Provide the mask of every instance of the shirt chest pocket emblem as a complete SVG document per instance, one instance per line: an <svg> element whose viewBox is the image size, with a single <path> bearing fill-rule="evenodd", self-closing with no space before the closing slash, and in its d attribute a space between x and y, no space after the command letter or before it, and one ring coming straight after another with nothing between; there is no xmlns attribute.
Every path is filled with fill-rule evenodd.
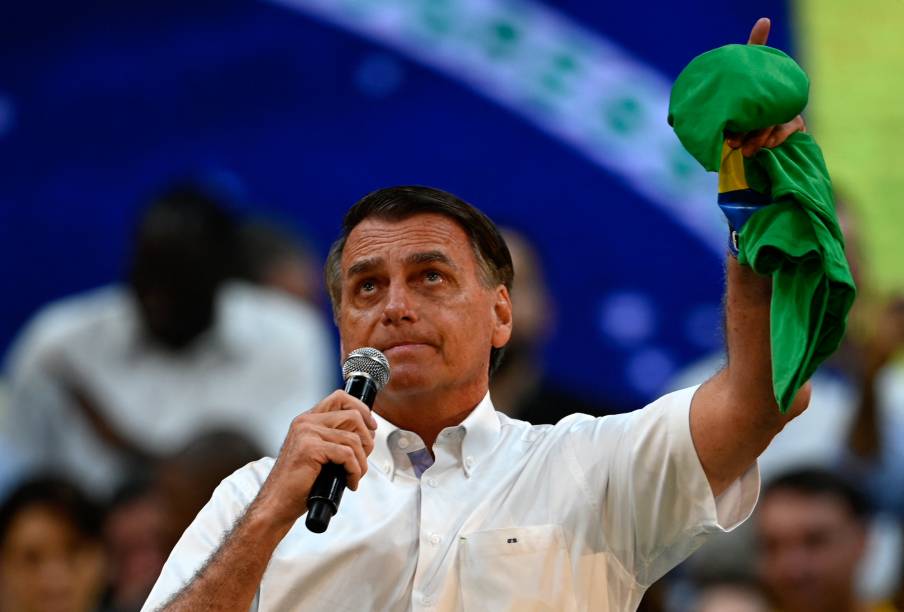
<svg viewBox="0 0 904 612"><path fill-rule="evenodd" d="M562 528L557 525L540 525L527 527L497 529L463 534L459 540L459 563L462 601L466 610L545 610L568 611L576 609L571 564Z"/></svg>

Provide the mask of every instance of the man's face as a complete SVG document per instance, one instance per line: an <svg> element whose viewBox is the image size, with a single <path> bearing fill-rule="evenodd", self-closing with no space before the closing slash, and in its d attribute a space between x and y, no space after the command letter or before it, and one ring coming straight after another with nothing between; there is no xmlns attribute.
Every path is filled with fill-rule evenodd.
<svg viewBox="0 0 904 612"><path fill-rule="evenodd" d="M846 604L852 592L857 569L865 544L865 530L842 502L831 495L806 495L791 491L776 490L764 499L758 512L757 526L760 545L758 564L761 579L776 600L780 609L804 612L832 610Z"/></svg>
<svg viewBox="0 0 904 612"><path fill-rule="evenodd" d="M400 396L454 388L474 390L487 387L490 348L503 346L511 334L511 304L506 287L486 287L468 236L456 222L439 214L420 214L401 221L366 219L354 228L348 237L341 259L342 287L338 320L343 354L363 346L371 346L384 352L391 365L391 381L380 397Z"/></svg>
<svg viewBox="0 0 904 612"><path fill-rule="evenodd" d="M89 542L54 510L37 505L24 509L12 522L0 553L0 603L7 603L11 609L27 612L78 612L96 608L101 596L106 573L104 556L100 542Z"/></svg>

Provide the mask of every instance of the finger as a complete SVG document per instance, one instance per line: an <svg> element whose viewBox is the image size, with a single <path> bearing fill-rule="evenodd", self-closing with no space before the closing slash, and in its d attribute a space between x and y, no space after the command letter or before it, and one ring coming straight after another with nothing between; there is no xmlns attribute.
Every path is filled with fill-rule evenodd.
<svg viewBox="0 0 904 612"><path fill-rule="evenodd" d="M353 449L346 445L322 440L320 447L325 463L333 463L341 465L345 468L347 475L347 486L353 490L357 490L357 487L363 474L361 465Z"/></svg>
<svg viewBox="0 0 904 612"><path fill-rule="evenodd" d="M771 22L767 17L763 17L757 20L750 33L748 44L757 45L766 45L767 43L771 26Z"/></svg>
<svg viewBox="0 0 904 612"><path fill-rule="evenodd" d="M376 430L377 424L371 413L370 409L361 400L350 395L343 390L337 390L332 393L310 410L309 413L318 414L346 410L353 410L359 413L369 429Z"/></svg>
<svg viewBox="0 0 904 612"><path fill-rule="evenodd" d="M764 146L768 148L772 148L784 143L791 134L801 131L798 125L791 123L787 123L776 127L765 143Z"/></svg>
<svg viewBox="0 0 904 612"><path fill-rule="evenodd" d="M342 412L331 413L315 416L313 422L319 425L331 428L350 432L358 436L363 444L371 450L376 433L365 426L361 416L357 412L349 411L340 411Z"/></svg>
<svg viewBox="0 0 904 612"><path fill-rule="evenodd" d="M742 145L744 136L746 136L742 133L735 133L725 131L725 142L730 148L735 149L739 148Z"/></svg>
<svg viewBox="0 0 904 612"><path fill-rule="evenodd" d="M750 157L756 154L764 145L770 137L775 129L775 125L770 127L748 133L743 142L741 147L742 153L745 157Z"/></svg>
<svg viewBox="0 0 904 612"><path fill-rule="evenodd" d="M314 430L317 435L323 440L335 444L340 444L349 448L354 452L360 472L363 476L367 469L367 456L370 451L365 448L362 441L359 436L353 433L345 431L322 427Z"/></svg>
<svg viewBox="0 0 904 612"><path fill-rule="evenodd" d="M372 452L374 445L374 436L373 432L366 428L359 419L358 415L349 412L348 416L343 414L331 415L326 416L320 423L321 426L352 436L359 440L368 455Z"/></svg>

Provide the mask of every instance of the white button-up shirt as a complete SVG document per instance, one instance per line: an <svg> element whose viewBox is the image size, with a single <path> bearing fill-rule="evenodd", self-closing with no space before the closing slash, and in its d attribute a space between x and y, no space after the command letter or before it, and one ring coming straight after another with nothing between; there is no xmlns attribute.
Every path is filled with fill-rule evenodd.
<svg viewBox="0 0 904 612"><path fill-rule="evenodd" d="M414 610L567 610L634 611L647 587L692 552L710 532L732 529L752 512L760 486L756 465L715 500L690 437L689 408L694 388L670 394L637 412L600 418L574 414L555 425L536 426L496 413L488 395L460 426L443 430L434 444L435 461L418 479L408 452L422 444L418 436L377 417L376 447L368 459L370 468L356 492L346 491L340 510L325 534L311 534L300 519L276 548L260 584L253 610L397 611ZM143 610L155 610L190 580L258 492L275 461L269 458L247 465L225 480L175 547Z"/></svg>

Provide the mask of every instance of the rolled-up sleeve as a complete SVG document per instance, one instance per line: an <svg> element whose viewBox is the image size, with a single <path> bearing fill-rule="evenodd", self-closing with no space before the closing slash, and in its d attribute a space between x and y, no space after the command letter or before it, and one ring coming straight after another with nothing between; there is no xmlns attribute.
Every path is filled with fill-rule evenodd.
<svg viewBox="0 0 904 612"><path fill-rule="evenodd" d="M696 550L709 533L731 530L749 517L756 503L759 490L759 472L755 463L720 496L714 497L692 440L690 428L690 406L696 387L668 394L642 409L628 414L597 418L573 417L559 424L568 428L566 447L570 453L571 471L575 473L600 520L604 544L641 586L648 586Z"/></svg>

